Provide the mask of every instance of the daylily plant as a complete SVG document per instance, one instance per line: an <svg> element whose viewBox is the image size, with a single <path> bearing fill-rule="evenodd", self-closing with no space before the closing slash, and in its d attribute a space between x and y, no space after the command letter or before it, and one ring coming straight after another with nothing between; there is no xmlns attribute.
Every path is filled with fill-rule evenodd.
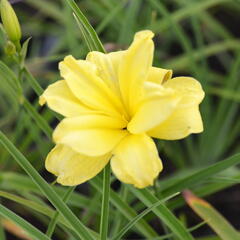
<svg viewBox="0 0 240 240"><path fill-rule="evenodd" d="M87 55L86 60L77 60L71 56L67 56L59 65L60 72L63 79L49 86L40 98L41 105L47 102L48 106L65 117L56 128L53 135L53 139L56 145L46 159L46 169L57 176L57 182L64 185L76 185L84 182L98 174L110 160L112 170L118 179L125 183L132 184L138 188L142 188L151 185L162 169L162 163L152 137L167 140L175 140L184 138L192 133L199 133L203 131L203 126L199 106L205 95L199 82L189 77L178 77L172 78L172 71L152 66L154 47L152 39L154 35L151 31L146 30L136 33L132 44L127 50L108 53L91 52Z"/></svg>

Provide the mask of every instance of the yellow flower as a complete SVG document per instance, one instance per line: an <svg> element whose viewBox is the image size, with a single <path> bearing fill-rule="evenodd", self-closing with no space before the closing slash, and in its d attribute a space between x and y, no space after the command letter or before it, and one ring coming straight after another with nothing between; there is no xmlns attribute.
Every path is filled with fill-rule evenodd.
<svg viewBox="0 0 240 240"><path fill-rule="evenodd" d="M151 185L162 169L162 164L152 137L169 140L181 139L192 133L198 133L204 131L198 106L204 97L204 93L199 82L189 77L180 77L172 78L172 71L160 68L152 67L154 45L152 40L153 33L147 30L136 33L133 43L127 50L105 54L98 52L90 52L85 60L77 60L71 56L67 56L59 65L61 75L63 79L49 86L40 98L40 104L47 102L49 107L65 117L59 124L54 132L53 137L56 146L49 154L46 161L46 169L57 176L57 181L64 185L76 185L84 182L98 174L110 160L112 170L118 179L125 183L132 184L138 188L142 188Z"/></svg>

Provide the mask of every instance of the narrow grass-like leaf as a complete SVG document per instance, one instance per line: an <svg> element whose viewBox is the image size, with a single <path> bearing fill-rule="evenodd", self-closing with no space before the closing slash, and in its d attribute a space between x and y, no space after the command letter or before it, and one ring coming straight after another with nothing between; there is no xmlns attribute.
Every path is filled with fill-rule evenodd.
<svg viewBox="0 0 240 240"><path fill-rule="evenodd" d="M193 240L193 238L191 235L181 223L165 205L161 204L160 205L152 210L172 231L179 239L184 240ZM131 192L141 201L147 206L149 207L159 201L160 200L149 191L150 190L144 189L137 189L129 185L130 186L128 186Z"/></svg>
<svg viewBox="0 0 240 240"><path fill-rule="evenodd" d="M50 2L46 0L37 1L33 0L25 0L26 3L36 8L42 12L44 14L53 18L62 23L63 21L63 16L60 9L54 2Z"/></svg>
<svg viewBox="0 0 240 240"><path fill-rule="evenodd" d="M121 199L119 195L112 190L110 190L110 202L115 206L118 211L122 213L123 216L129 220L132 220L135 216L136 218L137 214L134 209L129 206L126 202ZM137 225L135 225L139 232L143 234L147 239L150 239L157 236L157 234L148 224L144 219L141 219L140 221L135 224ZM90 181L90 184L97 190L102 193L102 181L98 176L96 177Z"/></svg>
<svg viewBox="0 0 240 240"><path fill-rule="evenodd" d="M207 223L223 240L238 240L240 239L240 235L226 219L212 206L207 202L197 197L189 191L184 191L183 194L184 197L189 206L204 220L208 222Z"/></svg>
<svg viewBox="0 0 240 240"><path fill-rule="evenodd" d="M66 0L67 4L71 7L76 16L86 30L88 34L88 36L94 44L95 45L95 49L93 49L101 52L105 52L104 48L95 31L87 19L77 5L74 0Z"/></svg>
<svg viewBox="0 0 240 240"><path fill-rule="evenodd" d="M194 231L206 224L207 223L203 221L196 225L187 229L189 232L193 232ZM175 234L169 233L171 234L167 234L163 236L154 238L151 240L165 240L165 239L167 240L175 236L173 235Z"/></svg>
<svg viewBox="0 0 240 240"><path fill-rule="evenodd" d="M46 233L47 236L50 237L51 237L53 233L59 217L59 213L60 212L56 211L51 221L48 226ZM64 196L63 197L63 201L66 203L71 195L75 188L76 187L69 187Z"/></svg>
<svg viewBox="0 0 240 240"><path fill-rule="evenodd" d="M97 25L96 31L98 34L102 32L111 21L113 21L114 18L116 18L116 16L120 11L121 10L122 10L127 1L125 0L122 1L117 4L119 5L116 5L112 11L111 10L107 16L106 14L106 16L98 26Z"/></svg>
<svg viewBox="0 0 240 240"><path fill-rule="evenodd" d="M44 196L41 191L39 191L38 187L33 183L29 177L18 173L8 172L0 172L0 185L1 189L9 190L13 190L14 192L17 188L19 192L31 192L41 196ZM73 193L70 197L69 202L68 200L69 205L76 207L80 207L83 208L87 206L90 200L90 199L83 195L79 193L73 192ZM51 186L54 190L60 197L63 196L66 191L66 188L59 186ZM101 206L101 204L100 204L96 206L98 206L99 209ZM93 209L89 209L90 212Z"/></svg>
<svg viewBox="0 0 240 240"><path fill-rule="evenodd" d="M226 2L229 0L206 0L204 1L197 1L192 4L177 11L172 14L172 18L174 22L178 22L192 15L199 14L201 14L202 11L214 6L219 5L224 2ZM166 19L161 19L159 20L154 22L154 23L151 27L152 31L153 29L155 33L162 32L168 29L169 27L170 22Z"/></svg>
<svg viewBox="0 0 240 240"><path fill-rule="evenodd" d="M30 236L34 239L37 240L50 240L50 238L45 235L36 228L30 224L25 220L17 215L13 212L2 205L0 203L0 215L12 221L22 229Z"/></svg>
<svg viewBox="0 0 240 240"><path fill-rule="evenodd" d="M223 52L227 50L231 50L240 49L240 41L235 39L231 40L228 40L212 44L208 46L204 47L204 49L197 50L193 51L193 57L194 61L197 61L203 57L207 57ZM185 55L187 54L184 54L180 56L172 59L164 64L165 69L166 68L173 69L176 71L183 70L188 64L188 56Z"/></svg>
<svg viewBox="0 0 240 240"><path fill-rule="evenodd" d="M30 72L25 65L23 68L23 72L26 76L26 77L30 84L33 89L38 96L40 96L43 92L44 90L43 89L37 81Z"/></svg>
<svg viewBox="0 0 240 240"><path fill-rule="evenodd" d="M21 93L22 92L21 87L19 80L20 79L17 79L15 75L12 71L6 64L1 61L0 62L0 73L2 77L6 78L6 80L10 87L11 86L16 92L16 96L19 96Z"/></svg>
<svg viewBox="0 0 240 240"><path fill-rule="evenodd" d="M164 197L170 195L176 192L181 191L185 188L188 188L201 181L214 175L215 174L220 172L230 167L240 163L240 153L238 153L224 160L212 165L198 171L191 175L179 180L179 181L170 186L160 193Z"/></svg>
<svg viewBox="0 0 240 240"><path fill-rule="evenodd" d="M24 67L25 60L27 53L29 42L31 39L31 37L30 37L23 43L20 53L20 68L23 69Z"/></svg>
<svg viewBox="0 0 240 240"><path fill-rule="evenodd" d="M134 224L144 217L144 216L150 212L155 208L161 204L165 202L179 194L179 192L157 202L150 206L139 214L133 219L124 227L123 227L119 233L112 238L112 240L118 240L122 239L123 235L127 233L126 232L134 226Z"/></svg>
<svg viewBox="0 0 240 240"><path fill-rule="evenodd" d="M0 191L0 196L7 199L15 202L21 205L31 209L44 215L50 217L48 218L53 218L55 214L55 211L51 208L46 205L46 206L37 202L23 198L14 194L3 191ZM65 220L61 215L58 219L60 223L69 228L71 228L71 226Z"/></svg>
<svg viewBox="0 0 240 240"><path fill-rule="evenodd" d="M0 239L2 240L6 240L6 236L2 223L2 219L0 219Z"/></svg>
<svg viewBox="0 0 240 240"><path fill-rule="evenodd" d="M63 216L69 223L80 238L88 240L93 240L94 238L93 237L87 229L73 213L64 202L60 199L56 193L32 166L29 162L15 147L0 130L0 142L13 157L22 168L23 168L49 200Z"/></svg>
<svg viewBox="0 0 240 240"><path fill-rule="evenodd" d="M24 99L23 105L26 110L30 116L34 119L36 123L45 134L51 139L52 131L51 127L49 125L46 121L35 109L29 102L27 99Z"/></svg>

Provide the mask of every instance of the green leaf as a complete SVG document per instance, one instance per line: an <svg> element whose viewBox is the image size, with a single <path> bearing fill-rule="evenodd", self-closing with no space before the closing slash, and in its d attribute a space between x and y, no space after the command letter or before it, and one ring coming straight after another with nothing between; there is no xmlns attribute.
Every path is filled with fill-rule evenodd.
<svg viewBox="0 0 240 240"><path fill-rule="evenodd" d="M24 68L25 60L27 53L29 42L31 39L31 37L30 37L23 43L20 53L20 68L22 69Z"/></svg>
<svg viewBox="0 0 240 240"><path fill-rule="evenodd" d="M0 172L0 186L2 189L15 191L17 188L19 192L32 192L42 197L43 195L42 193L35 184L29 177L18 173L8 172ZM71 196L68 202L71 206L83 208L87 206L90 200L90 199L83 195L79 193L74 192ZM63 196L66 191L66 187L56 186L51 186L54 190L60 197ZM101 206L99 203L98 208ZM92 209L89 210L92 211Z"/></svg>
<svg viewBox="0 0 240 240"><path fill-rule="evenodd" d="M25 220L17 215L13 212L2 205L0 203L0 215L12 221L22 229L30 236L34 239L37 240L50 240L50 238L45 235L36 228L30 224Z"/></svg>
<svg viewBox="0 0 240 240"><path fill-rule="evenodd" d="M6 79L6 83L17 93L13 94L18 98L22 91L21 86L19 81L16 77L14 72L4 63L1 60L0 62L0 73L1 77Z"/></svg>
<svg viewBox="0 0 240 240"><path fill-rule="evenodd" d="M165 202L179 194L180 193L175 193L177 194L174 194L153 204L139 214L129 222L126 226L122 228L120 232L111 239L114 240L121 240L124 234L127 234L125 233L135 225L133 224L135 224L147 214L153 210L153 209L157 207L161 204Z"/></svg>
<svg viewBox="0 0 240 240"><path fill-rule="evenodd" d="M9 193L4 191L0 191L0 196L7 199L15 202L24 206L32 209L44 215L50 217L48 218L53 218L55 214L55 211L51 208L46 205L46 206L43 205L38 203L18 196L14 194ZM61 215L58 219L60 223L69 228L71 228L71 227Z"/></svg>
<svg viewBox="0 0 240 240"><path fill-rule="evenodd" d="M238 240L240 239L240 235L226 219L212 206L207 202L197 197L189 191L185 191L184 190L183 195L188 204L202 219L206 221L209 226L224 240Z"/></svg>
<svg viewBox="0 0 240 240"><path fill-rule="evenodd" d="M171 185L161 192L161 195L164 197L172 194L176 192L181 191L186 188L188 188L203 180L212 176L215 174L220 172L226 169L239 163L240 163L240 153L238 153L224 160L200 170L191 175L184 178Z"/></svg>
<svg viewBox="0 0 240 240"><path fill-rule="evenodd" d="M92 42L94 46L94 50L102 52L105 52L105 50L94 29L89 22L82 12L78 7L74 0L66 0L67 4L70 6L79 22L81 23L83 27L86 31L86 35L89 40L90 41Z"/></svg>
<svg viewBox="0 0 240 240"><path fill-rule="evenodd" d="M46 233L47 236L50 237L51 237L53 233L58 220L60 216L58 211L56 211L51 221L48 226ZM73 187L69 187L64 196L63 197L63 201L66 203L73 192L75 188L75 186Z"/></svg>
<svg viewBox="0 0 240 240"><path fill-rule="evenodd" d="M161 204L160 205L152 210L172 231L179 239L184 240L193 240L193 238L189 232L187 230L181 223L165 205ZM129 185L128 186L129 188L132 193L141 201L147 206L149 207L159 201L160 200L149 191L150 190L144 189L137 189Z"/></svg>
<svg viewBox="0 0 240 240"><path fill-rule="evenodd" d="M30 84L33 89L38 96L40 96L43 92L44 90L43 89L37 81L29 71L25 65L23 68L23 72L26 76L26 77Z"/></svg>
<svg viewBox="0 0 240 240"><path fill-rule="evenodd" d="M4 229L0 218L0 239L2 240L6 240L6 237Z"/></svg>
<svg viewBox="0 0 240 240"><path fill-rule="evenodd" d="M29 162L17 149L0 130L0 142L13 157L16 161L26 172L32 179L39 188L45 195L48 199L64 217L72 227L76 233L79 237L87 240L91 240L95 239L93 237L88 230L81 222L73 213L64 202L60 199L56 193L32 166Z"/></svg>
<svg viewBox="0 0 240 240"><path fill-rule="evenodd" d="M129 206L126 202L122 200L118 194L112 190L110 190L110 202L115 206L118 211L122 213L123 216L127 219L131 221L133 218L137 216L137 214L134 209ZM148 239L150 239L157 236L157 234L144 219L142 219L138 222L137 222L135 226L138 230L141 233ZM97 190L102 193L102 181L97 175L95 178L90 181L90 184Z"/></svg>

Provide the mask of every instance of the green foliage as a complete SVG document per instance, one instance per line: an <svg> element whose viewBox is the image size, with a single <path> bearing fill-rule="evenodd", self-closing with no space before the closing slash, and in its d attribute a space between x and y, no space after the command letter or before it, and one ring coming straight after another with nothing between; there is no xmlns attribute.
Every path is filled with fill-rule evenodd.
<svg viewBox="0 0 240 240"><path fill-rule="evenodd" d="M6 30L0 24L0 184L0 217L9 220L34 239L103 239L130 239L134 238L145 239L184 239L214 240L224 236L224 229L215 224L214 228L221 228L221 235L201 237L201 234L195 234L194 229L207 230L208 220L190 228L182 218L177 218L175 210L181 211L189 224L192 219L182 208L186 203L180 195L175 197L176 193L187 188L193 190L196 195L202 197L220 194L229 201L233 200L223 192L240 182L240 172L237 166L240 162L239 143L240 122L238 118L240 97L240 42L237 36L239 30L231 26L239 22L240 2L231 0L177 0L169 1L151 0L147 1L139 0L97 0L87 1L59 0L47 1L26 0L13 6L20 22L23 37L21 49L12 49L8 41ZM116 179L110 176L109 169L105 169L104 177L98 176L77 188L68 188L60 186L50 185L49 176L44 169L44 160L52 145L52 126L62 118L55 113L39 106L38 99L47 85L59 79L59 75L56 65L66 55L71 54L78 58L84 58L89 50L108 51L116 51L127 47L136 31L151 28L155 33L156 52L153 64L160 67L173 69L175 75L191 75L200 81L206 93L206 97L201 107L205 131L203 133L180 141L158 141L157 145L165 166L164 175L158 178L154 187L141 190L122 184L120 189L109 187L115 184ZM46 234L37 229L35 222L20 216L22 207L31 219L33 218L44 227ZM6 239L6 230L0 220L0 239ZM213 210L209 212L201 209L215 219L219 218ZM46 200L51 201L51 207Z"/></svg>

